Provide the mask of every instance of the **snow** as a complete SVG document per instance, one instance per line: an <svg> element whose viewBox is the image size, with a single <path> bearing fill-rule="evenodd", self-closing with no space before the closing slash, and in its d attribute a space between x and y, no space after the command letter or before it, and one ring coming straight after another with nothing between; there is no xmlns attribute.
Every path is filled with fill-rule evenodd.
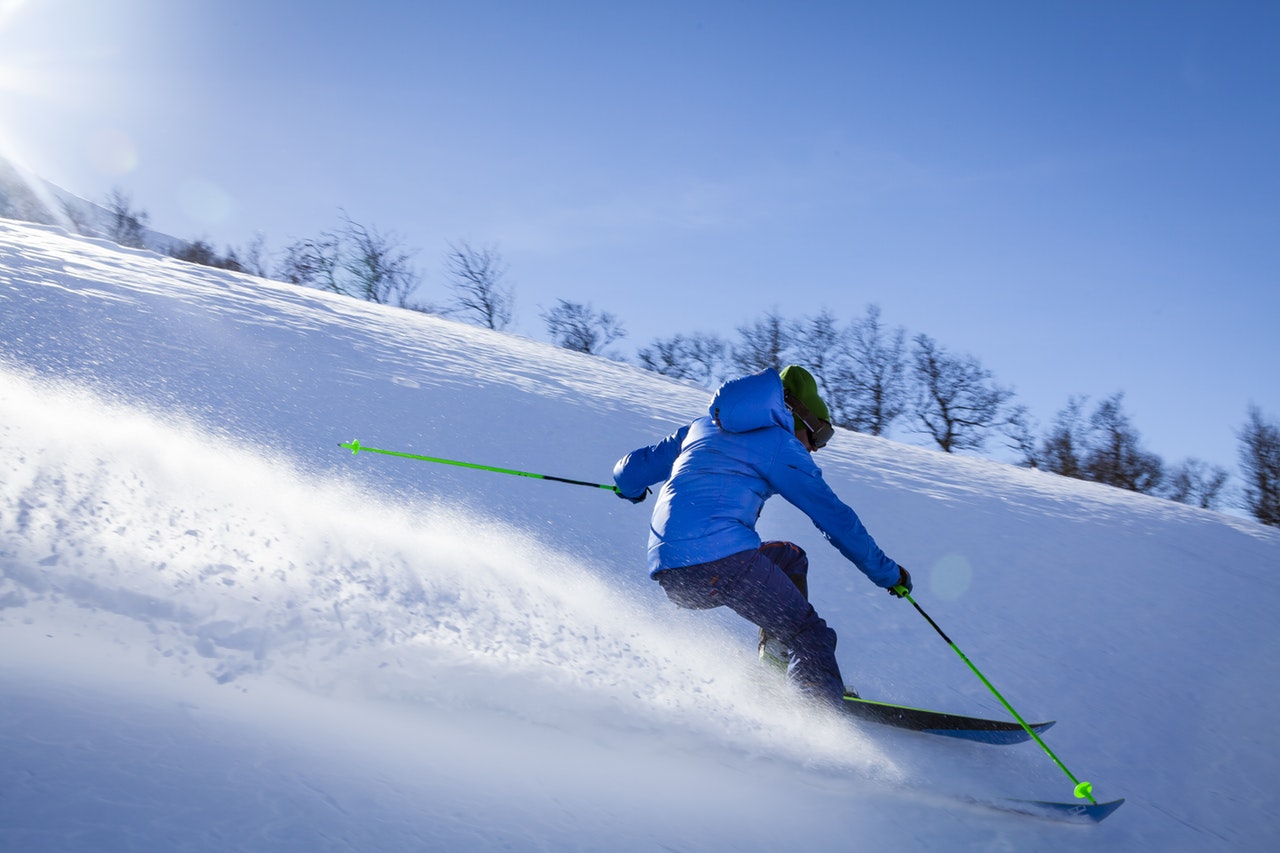
<svg viewBox="0 0 1280 853"><path fill-rule="evenodd" d="M678 612L644 574L648 512L600 490L342 450L353 437L370 446L607 483L615 459L701 413L708 393L631 367L460 324L74 238L55 229L0 221L0 850L760 850L844 848L910 850L1273 850L1280 839L1275 696L1280 680L1280 532L1243 520L1090 484L843 432L817 457L834 489L853 505L887 552L913 570L918 600L1026 719L1058 719L1045 742L1103 800L1128 799L1107 822L1087 829L995 812L964 799L1003 796L1071 800L1072 782L1034 745L985 747L837 720L799 706L754 662L754 631L731 614ZM841 668L864 696L1002 719L1008 714L912 607L873 587L796 512L775 498L760 522L764 535L797 541L811 553L814 605L839 632Z"/></svg>

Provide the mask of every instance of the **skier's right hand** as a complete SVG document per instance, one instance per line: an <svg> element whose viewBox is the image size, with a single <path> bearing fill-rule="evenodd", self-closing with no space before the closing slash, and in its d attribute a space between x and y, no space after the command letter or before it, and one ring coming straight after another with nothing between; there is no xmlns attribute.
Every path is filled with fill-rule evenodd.
<svg viewBox="0 0 1280 853"><path fill-rule="evenodd" d="M888 589L889 594L898 597L903 597L903 595L912 592L913 588L911 577L908 571L899 564L900 575L897 583Z"/></svg>
<svg viewBox="0 0 1280 853"><path fill-rule="evenodd" d="M617 491L615 486L615 492L617 496L634 504L642 504L650 492L650 489L646 488L645 491L638 496L634 497L628 496L619 491Z"/></svg>

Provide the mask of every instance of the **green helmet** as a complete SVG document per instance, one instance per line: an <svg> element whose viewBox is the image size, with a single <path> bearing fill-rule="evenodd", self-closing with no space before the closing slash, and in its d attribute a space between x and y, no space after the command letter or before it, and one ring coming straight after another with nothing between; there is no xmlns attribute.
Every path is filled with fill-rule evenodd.
<svg viewBox="0 0 1280 853"><path fill-rule="evenodd" d="M816 380L806 369L798 365L787 365L780 373L784 390L784 397L793 414L795 430L808 429L811 437L822 436L820 443L815 441L816 446L823 446L831 436L829 409L819 393ZM811 422L815 416L822 421L821 425Z"/></svg>

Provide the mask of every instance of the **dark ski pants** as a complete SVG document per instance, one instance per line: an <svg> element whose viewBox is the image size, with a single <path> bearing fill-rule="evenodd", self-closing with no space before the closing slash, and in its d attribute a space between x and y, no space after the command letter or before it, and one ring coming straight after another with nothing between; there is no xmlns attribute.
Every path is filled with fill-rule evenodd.
<svg viewBox="0 0 1280 853"><path fill-rule="evenodd" d="M817 614L806 598L808 560L803 550L789 542L768 542L758 549L745 551L707 563L661 571L654 575L670 599L679 607L697 610L726 606L770 634L779 638L789 650L788 680L800 691L811 698L837 705L842 703L845 688L835 656L836 634Z"/></svg>

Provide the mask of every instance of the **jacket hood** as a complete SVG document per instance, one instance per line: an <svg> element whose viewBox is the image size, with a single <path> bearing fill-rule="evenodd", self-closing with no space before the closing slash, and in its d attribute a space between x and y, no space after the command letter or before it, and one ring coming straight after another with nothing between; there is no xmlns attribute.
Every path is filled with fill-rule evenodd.
<svg viewBox="0 0 1280 853"><path fill-rule="evenodd" d="M725 382L715 393L709 407L709 414L721 428L728 432L739 433L775 426L791 431L793 420L784 402L782 381L777 371L771 368L761 372Z"/></svg>

